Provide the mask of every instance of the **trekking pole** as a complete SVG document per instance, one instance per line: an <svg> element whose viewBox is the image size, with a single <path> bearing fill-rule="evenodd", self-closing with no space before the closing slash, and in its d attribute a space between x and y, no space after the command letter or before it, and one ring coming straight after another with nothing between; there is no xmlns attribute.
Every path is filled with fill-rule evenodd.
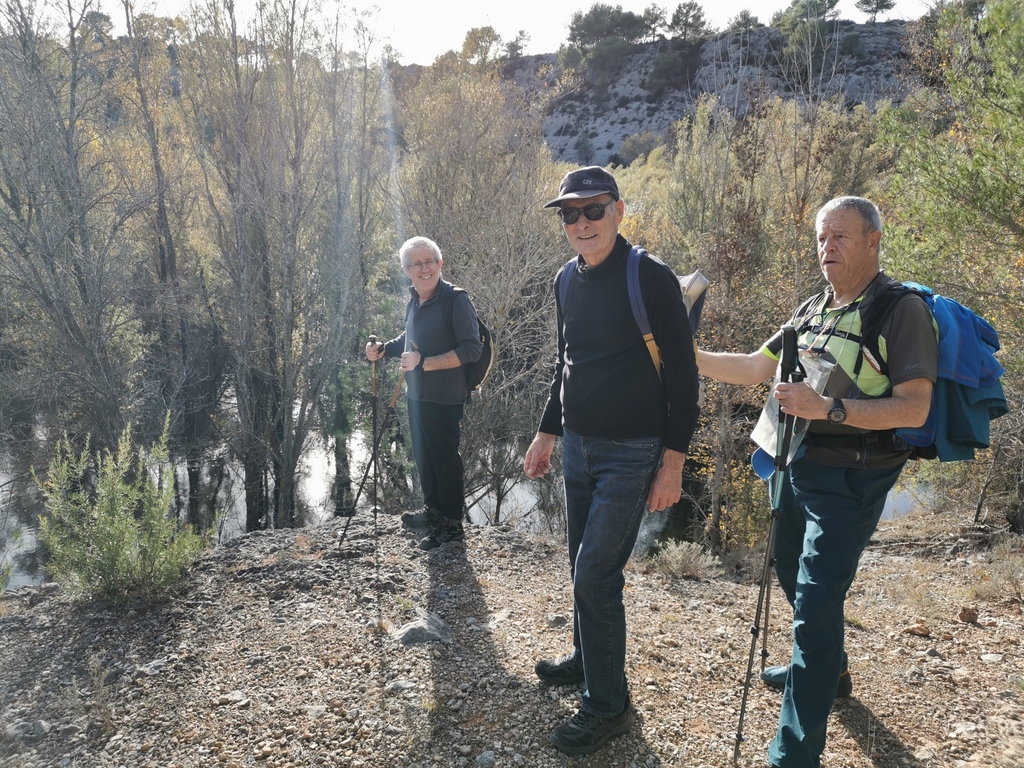
<svg viewBox="0 0 1024 768"><path fill-rule="evenodd" d="M400 394L405 375L404 371L400 374L383 421L373 440L371 458L367 464L352 502L352 512L342 532L339 536L339 545L344 541L350 522L360 498L371 469L379 459L379 448L382 436L390 425L395 415L395 405ZM376 516L378 510L376 506L376 496L374 502L374 515Z"/></svg>
<svg viewBox="0 0 1024 768"><path fill-rule="evenodd" d="M788 465L788 459L796 418L790 414L784 415L779 409L776 454L774 458L774 486L770 522L759 588L758 600L751 632L751 642L734 747L733 764L738 764L740 746L743 740L743 727L758 639L761 634L761 616L764 611L764 632L762 638L761 671L764 672L767 655L767 631L770 606L771 574L774 563L774 549L778 519L781 511L783 477ZM781 382L798 382L804 379L803 368L797 363L797 348L796 329L791 323L782 326L782 349L779 378Z"/></svg>
<svg viewBox="0 0 1024 768"><path fill-rule="evenodd" d="M355 507L360 498L367 479L376 459L379 455L379 448L382 436L390 425L395 415L395 405L400 394L405 375L404 370L400 376L395 388L383 421L374 439L371 459L367 464L362 477L353 501L353 508Z"/></svg>
<svg viewBox="0 0 1024 768"><path fill-rule="evenodd" d="M371 421L372 425L371 444L371 454L350 507L346 515L348 519L343 530L339 535L339 545L344 541L352 518L355 514L357 507L370 472L373 471L372 511L375 518L379 510L377 503L379 456L379 447L382 435L390 422L390 418L401 384L401 377L388 411L385 415L384 423L378 426L378 386L376 368L376 359L371 364ZM371 344L378 345L378 338L374 335L370 335L368 340Z"/></svg>
<svg viewBox="0 0 1024 768"><path fill-rule="evenodd" d="M376 519L379 509L377 504L379 479L379 463L377 447L379 439L378 424L378 400L376 366L376 359L370 363L372 367L371 376L372 427L372 432L374 443L374 449L371 454L371 460L370 465L373 469L372 496L372 505L371 510L376 525ZM377 336L371 335L368 340L377 348L378 343Z"/></svg>

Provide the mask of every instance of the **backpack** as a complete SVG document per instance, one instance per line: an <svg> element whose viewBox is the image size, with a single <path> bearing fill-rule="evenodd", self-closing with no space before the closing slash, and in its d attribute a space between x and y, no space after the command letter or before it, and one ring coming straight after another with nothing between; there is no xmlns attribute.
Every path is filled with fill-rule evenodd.
<svg viewBox="0 0 1024 768"><path fill-rule="evenodd" d="M462 368L465 377L467 388L467 402L470 400L472 393L478 391L485 381L493 366L495 354L494 343L492 333L478 317L478 331L483 347L480 357L475 361L463 364ZM458 293L467 293L464 289L454 287L446 307L449 326L451 325L455 299Z"/></svg>
<svg viewBox="0 0 1024 768"><path fill-rule="evenodd" d="M662 366L660 350L654 338L640 287L639 268L641 258L650 254L645 250L634 245L627 256L627 286L632 314L643 337L649 353L660 378ZM677 276L683 294L684 304L687 310L691 335L695 338L698 329L708 281L698 270L689 275ZM576 272L575 267L576 259L572 259L563 267L558 284L559 303L564 306L570 284Z"/></svg>
<svg viewBox="0 0 1024 768"><path fill-rule="evenodd" d="M870 354L882 374L888 376L888 366L879 349L879 335L883 323L899 302L912 294L926 303L939 330L937 380L932 392L932 402L925 425L917 428L898 428L892 431L895 450L911 450L911 457L944 461L974 460L975 448L989 448L989 422L1007 413L1008 409L999 377L1006 371L993 355L1000 349L998 334L989 322L955 300L935 293L932 289L917 283L892 281L860 307L861 326L860 344L865 353L858 356L852 376L856 380L866 354Z"/></svg>

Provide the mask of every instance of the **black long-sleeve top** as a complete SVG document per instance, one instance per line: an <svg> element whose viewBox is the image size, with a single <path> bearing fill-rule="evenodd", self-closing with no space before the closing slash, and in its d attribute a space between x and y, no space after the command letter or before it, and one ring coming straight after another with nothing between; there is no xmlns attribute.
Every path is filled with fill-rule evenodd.
<svg viewBox="0 0 1024 768"><path fill-rule="evenodd" d="M538 431L561 436L563 425L579 435L617 439L661 437L665 448L686 453L698 420L698 375L691 333L678 279L667 265L653 257L641 259L639 274L640 288L654 336L663 360L662 377L658 375L630 307L626 273L627 258L631 245L620 234L609 258L595 268L587 268L581 257L563 267L577 269L562 306L557 287L561 269L555 280L558 327L558 354L548 402Z"/></svg>
<svg viewBox="0 0 1024 768"><path fill-rule="evenodd" d="M442 355L453 350L463 365L478 360L483 350L476 313L468 294L442 279L433 295L422 303L414 288L410 287L410 300L407 306L405 331L398 337L385 343L385 357L400 357L403 352L415 349L425 358ZM426 371L418 369L406 373L407 395L408 399L443 404L460 404L466 401L468 392L463 367Z"/></svg>

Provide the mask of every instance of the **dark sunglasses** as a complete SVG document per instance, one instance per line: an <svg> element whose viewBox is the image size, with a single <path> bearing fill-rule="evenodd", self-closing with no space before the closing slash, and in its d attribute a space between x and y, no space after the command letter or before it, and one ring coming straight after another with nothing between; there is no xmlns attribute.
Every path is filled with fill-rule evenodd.
<svg viewBox="0 0 1024 768"><path fill-rule="evenodd" d="M581 207L575 207L559 208L557 214L560 218L563 224L570 225L575 224L579 219L581 213L585 216L588 221L597 221L602 219L605 215L607 207L617 201L613 199L605 203L596 203Z"/></svg>

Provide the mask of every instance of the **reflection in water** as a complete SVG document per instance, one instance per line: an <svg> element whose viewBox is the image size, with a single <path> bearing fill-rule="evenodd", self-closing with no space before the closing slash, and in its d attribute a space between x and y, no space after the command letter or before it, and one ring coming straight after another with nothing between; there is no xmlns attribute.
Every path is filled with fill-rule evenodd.
<svg viewBox="0 0 1024 768"><path fill-rule="evenodd" d="M14 459L8 454L0 454L0 489L6 492L0 499L0 568L6 561L13 564L10 587L42 583L46 577L35 533L42 502L28 471L13 471ZM201 485L204 493L216 497L202 499L201 506L215 510L212 539L221 544L244 534L246 523L244 477L241 465L234 462L208 462L204 468ZM298 511L305 526L316 527L333 517L334 511L333 486L335 475L333 447L321 437L312 437L300 461L297 494ZM562 529L561 514L545 515L539 509L544 506L560 507L560 503L545 505L536 492L537 485L521 476L503 496L501 507L501 522L532 533L552 533ZM369 458L370 443L366 434L357 431L349 440L348 447L352 462L354 483L361 479ZM488 526L494 519L496 503L491 494L471 505L468 514L471 524ZM186 467L183 462L176 466L178 492L178 513L181 520L187 519L189 481ZM371 509L371 476L359 502L360 513ZM20 541L15 541L14 531L20 531Z"/></svg>
<svg viewBox="0 0 1024 768"><path fill-rule="evenodd" d="M9 454L0 457L0 531L0 569L6 562L12 565L8 588L42 583L46 577L36 533L42 502L39 493L27 472L13 473L14 460ZM311 441L299 465L298 502L305 525L318 526L333 515L331 492L334 470L333 453L322 439ZM210 464L204 469L203 488L216 487L216 498L213 505L216 511L213 536L219 544L237 537L245 532L244 486L242 468L237 464L230 463L225 466L223 481L214 483L209 476ZM181 518L186 518L188 478L185 463L175 467L179 491L178 507ZM351 441L355 462L365 461L366 453L362 439L357 435Z"/></svg>
<svg viewBox="0 0 1024 768"><path fill-rule="evenodd" d="M881 518L883 520L890 520L902 517L915 510L936 510L936 499L929 485L912 485L902 486L889 493Z"/></svg>
<svg viewBox="0 0 1024 768"><path fill-rule="evenodd" d="M42 580L40 574L41 568L37 558L38 545L34 528L26 528L18 525L11 515L0 512L0 563L1 568L7 563L13 565L7 587L14 588L38 583Z"/></svg>

